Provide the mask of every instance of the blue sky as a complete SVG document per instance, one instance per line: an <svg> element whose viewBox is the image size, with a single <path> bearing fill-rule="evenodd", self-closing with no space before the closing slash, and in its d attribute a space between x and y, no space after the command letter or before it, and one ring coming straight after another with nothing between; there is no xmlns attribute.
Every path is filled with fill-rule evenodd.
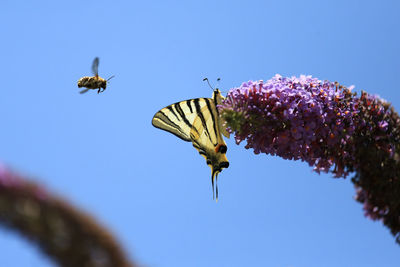
<svg viewBox="0 0 400 267"><path fill-rule="evenodd" d="M242 144L237 146L232 139L227 141L230 167L221 173L218 180L220 201L216 204L212 199L209 168L190 144L151 126L151 119L155 112L169 104L186 99L211 96L212 91L201 79L221 77L220 89L226 91L248 80L266 80L278 73L284 76L307 74L362 89L385 98L400 110L398 79L400 71L400 19L398 15L400 4L396 1L165 1L99 1L1 1L0 8L1 93L0 108L2 127L0 134L0 160L20 172L30 175L50 189L93 215L116 235L131 258L147 266L264 266L291 267L348 266L398 266L399 247L385 227L364 217L361 205L353 200L355 192L350 180L333 179L331 175L314 173L306 164L264 155L255 155ZM36 248L16 234L0 228L0 266L53 266ZM95 55L100 57L99 73L103 78L116 75L105 92L99 95L93 91L80 96L76 83L79 78L90 74L90 66Z"/></svg>

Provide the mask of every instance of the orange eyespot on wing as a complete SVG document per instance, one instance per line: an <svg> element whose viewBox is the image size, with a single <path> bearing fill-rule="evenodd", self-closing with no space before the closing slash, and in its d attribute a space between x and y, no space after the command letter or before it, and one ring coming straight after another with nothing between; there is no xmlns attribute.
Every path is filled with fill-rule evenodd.
<svg viewBox="0 0 400 267"><path fill-rule="evenodd" d="M227 146L223 144L218 144L215 148L215 152L218 153L220 153L225 154L227 150Z"/></svg>

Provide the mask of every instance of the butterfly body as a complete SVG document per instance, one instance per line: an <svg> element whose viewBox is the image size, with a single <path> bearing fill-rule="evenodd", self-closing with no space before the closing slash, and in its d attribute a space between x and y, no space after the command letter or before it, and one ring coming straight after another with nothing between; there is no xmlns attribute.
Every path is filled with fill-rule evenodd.
<svg viewBox="0 0 400 267"><path fill-rule="evenodd" d="M169 132L175 135L185 141L190 142L206 160L207 165L211 167L211 177L214 194L214 183L217 179L218 175L224 168L228 168L229 163L226 157L227 146L222 137L222 134L228 138L229 135L223 127L222 122L217 107L221 102L223 98L219 90L215 89L212 98L199 98L178 102L162 109L155 114L152 120L153 126ZM216 197L218 200L218 187L216 187Z"/></svg>

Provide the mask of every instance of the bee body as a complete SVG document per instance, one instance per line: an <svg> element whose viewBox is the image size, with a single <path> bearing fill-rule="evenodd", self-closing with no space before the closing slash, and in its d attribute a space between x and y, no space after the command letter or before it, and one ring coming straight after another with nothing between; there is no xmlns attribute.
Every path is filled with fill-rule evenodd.
<svg viewBox="0 0 400 267"><path fill-rule="evenodd" d="M107 81L108 80L102 79L104 78L94 76L92 77L85 76L85 77L80 78L78 81L78 88L85 87L89 89L98 89L103 88L104 91L106 89Z"/></svg>
<svg viewBox="0 0 400 267"><path fill-rule="evenodd" d="M110 79L114 77L115 76L112 76L108 79L106 80L98 76L98 69L99 59L100 58L96 57L93 62L92 67L92 71L95 76L90 77L88 76L83 77L79 79L77 84L80 89L81 87L87 88L79 92L82 94L85 93L90 89L98 89L98 93L102 92L106 89L107 85L107 83Z"/></svg>

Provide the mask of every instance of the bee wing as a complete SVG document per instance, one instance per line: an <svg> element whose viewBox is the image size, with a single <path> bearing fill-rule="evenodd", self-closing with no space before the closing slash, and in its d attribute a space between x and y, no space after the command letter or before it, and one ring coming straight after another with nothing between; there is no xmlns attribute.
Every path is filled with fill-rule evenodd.
<svg viewBox="0 0 400 267"><path fill-rule="evenodd" d="M92 66L92 70L93 74L97 77L98 75L98 71L99 59L97 56L93 61Z"/></svg>
<svg viewBox="0 0 400 267"><path fill-rule="evenodd" d="M90 89L87 88L83 90L78 93L83 94L90 90Z"/></svg>

